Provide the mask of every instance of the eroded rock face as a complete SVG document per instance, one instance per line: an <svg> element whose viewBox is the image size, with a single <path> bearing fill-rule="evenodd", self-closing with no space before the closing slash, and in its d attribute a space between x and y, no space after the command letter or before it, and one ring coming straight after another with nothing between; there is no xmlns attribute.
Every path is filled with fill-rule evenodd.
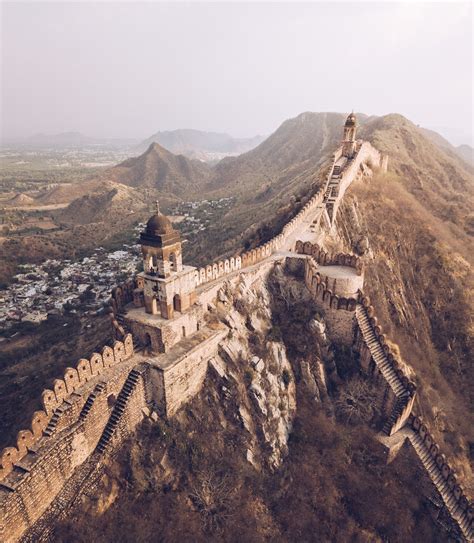
<svg viewBox="0 0 474 543"><path fill-rule="evenodd" d="M221 346L221 353L226 372L239 390L236 409L248 434L247 460L255 466L267 466L273 469L279 466L288 450L287 444L296 410L296 392L294 375L282 340L272 337L271 299L264 278L252 283L243 280L232 290L227 284L219 293L218 298L222 305L217 308L223 322L231 328L231 332Z"/></svg>

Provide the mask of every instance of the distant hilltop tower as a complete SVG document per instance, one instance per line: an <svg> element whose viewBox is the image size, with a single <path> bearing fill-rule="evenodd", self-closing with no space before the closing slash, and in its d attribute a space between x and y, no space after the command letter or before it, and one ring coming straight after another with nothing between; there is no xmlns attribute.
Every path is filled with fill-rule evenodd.
<svg viewBox="0 0 474 543"><path fill-rule="evenodd" d="M342 155L350 159L355 155L356 147L356 141L357 119L353 111L347 118L344 127L344 135L342 143Z"/></svg>
<svg viewBox="0 0 474 543"><path fill-rule="evenodd" d="M172 319L175 311L182 312L189 308L195 301L194 284L194 267L182 265L182 252L180 235L173 227L169 219L160 212L158 202L156 202L156 212L148 221L145 229L140 236L140 242L142 249L144 273L140 274L143 282L143 291L145 311L154 315L159 314L166 319Z"/></svg>

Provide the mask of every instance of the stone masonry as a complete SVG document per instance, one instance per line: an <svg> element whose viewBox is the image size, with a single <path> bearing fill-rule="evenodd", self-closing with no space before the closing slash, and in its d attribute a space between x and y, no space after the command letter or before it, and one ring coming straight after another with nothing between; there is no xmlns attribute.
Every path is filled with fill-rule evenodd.
<svg viewBox="0 0 474 543"><path fill-rule="evenodd" d="M406 439L411 443L466 540L473 540L473 505L468 500L453 471L421 420L412 413L416 390L414 380L389 347L369 300L363 293L364 273L362 259L352 254L329 255L316 241L314 232L332 228L343 195L351 183L377 169L387 170L387 159L368 143L356 140L357 120L352 113L346 121L342 145L334 154L325 186L318 191L276 237L259 247L198 269L182 265L181 238L158 207L141 236L144 272L113 289L111 303L111 318L117 341L71 367L41 395L42 408L33 414L30 428L19 431L16 443L0 452L0 541L10 543L26 538L33 542L47 528L41 524L41 517L56 508L66 513L82 485L103 462L104 456L112 454L135 429L146 413L153 409L162 417L171 417L201 390L208 367L230 329L222 324L209 325L208 311L225 281L228 285L243 278L250 283L260 279L276 262L298 259L304 264L304 282L323 313L333 340L351 346L358 355L362 371L380 387L380 400L384 417L383 434L393 453Z"/></svg>

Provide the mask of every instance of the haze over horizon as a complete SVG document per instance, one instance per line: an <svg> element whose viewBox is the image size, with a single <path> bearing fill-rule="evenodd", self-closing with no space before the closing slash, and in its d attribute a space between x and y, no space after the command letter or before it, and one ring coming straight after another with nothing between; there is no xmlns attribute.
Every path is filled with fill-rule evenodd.
<svg viewBox="0 0 474 543"><path fill-rule="evenodd" d="M24 138L37 133L79 132L94 137L143 139L158 131L186 128L228 133L238 138L271 133L286 119L305 111L357 111L376 116L398 112L421 126L435 130L454 144L473 144L472 69L472 5L468 3L339 3L289 4L117 3L63 3L23 2L2 4L2 139Z"/></svg>

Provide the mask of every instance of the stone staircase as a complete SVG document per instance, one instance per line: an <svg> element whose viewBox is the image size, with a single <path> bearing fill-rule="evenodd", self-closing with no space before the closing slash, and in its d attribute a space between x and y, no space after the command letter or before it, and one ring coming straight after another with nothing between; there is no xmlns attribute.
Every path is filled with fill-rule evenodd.
<svg viewBox="0 0 474 543"><path fill-rule="evenodd" d="M84 420L87 416L93 405L97 396L106 388L106 384L104 381L100 381L94 388L88 397L81 411L79 416L79 420Z"/></svg>
<svg viewBox="0 0 474 543"><path fill-rule="evenodd" d="M66 400L62 404L55 409L50 419L46 428L43 432L44 436L51 437L55 433L57 426L59 420L62 415L68 408L70 404Z"/></svg>
<svg viewBox="0 0 474 543"><path fill-rule="evenodd" d="M408 404L410 398L406 397L400 397L397 401L395 406L389 418L385 423L383 427L383 432L388 435L390 435L391 430L399 420Z"/></svg>
<svg viewBox="0 0 474 543"><path fill-rule="evenodd" d="M97 451L101 453L105 452L125 410L129 399L132 393L136 387L141 374L140 370L134 368L130 372L118 396L110 417L107 423L97 446Z"/></svg>
<svg viewBox="0 0 474 543"><path fill-rule="evenodd" d="M407 426L405 428L409 439L435 487L441 496L443 501L451 516L457 523L463 535L468 542L474 541L474 528L472 524L472 520L469 518L467 509L462 510L460 506L437 464L424 441L417 432Z"/></svg>
<svg viewBox="0 0 474 543"><path fill-rule="evenodd" d="M365 342L369 349L373 359L384 378L390 386L398 398L407 397L409 394L392 366L389 362L381 344L375 334L372 328L369 317L366 310L361 304L357 304L355 313L358 324Z"/></svg>

